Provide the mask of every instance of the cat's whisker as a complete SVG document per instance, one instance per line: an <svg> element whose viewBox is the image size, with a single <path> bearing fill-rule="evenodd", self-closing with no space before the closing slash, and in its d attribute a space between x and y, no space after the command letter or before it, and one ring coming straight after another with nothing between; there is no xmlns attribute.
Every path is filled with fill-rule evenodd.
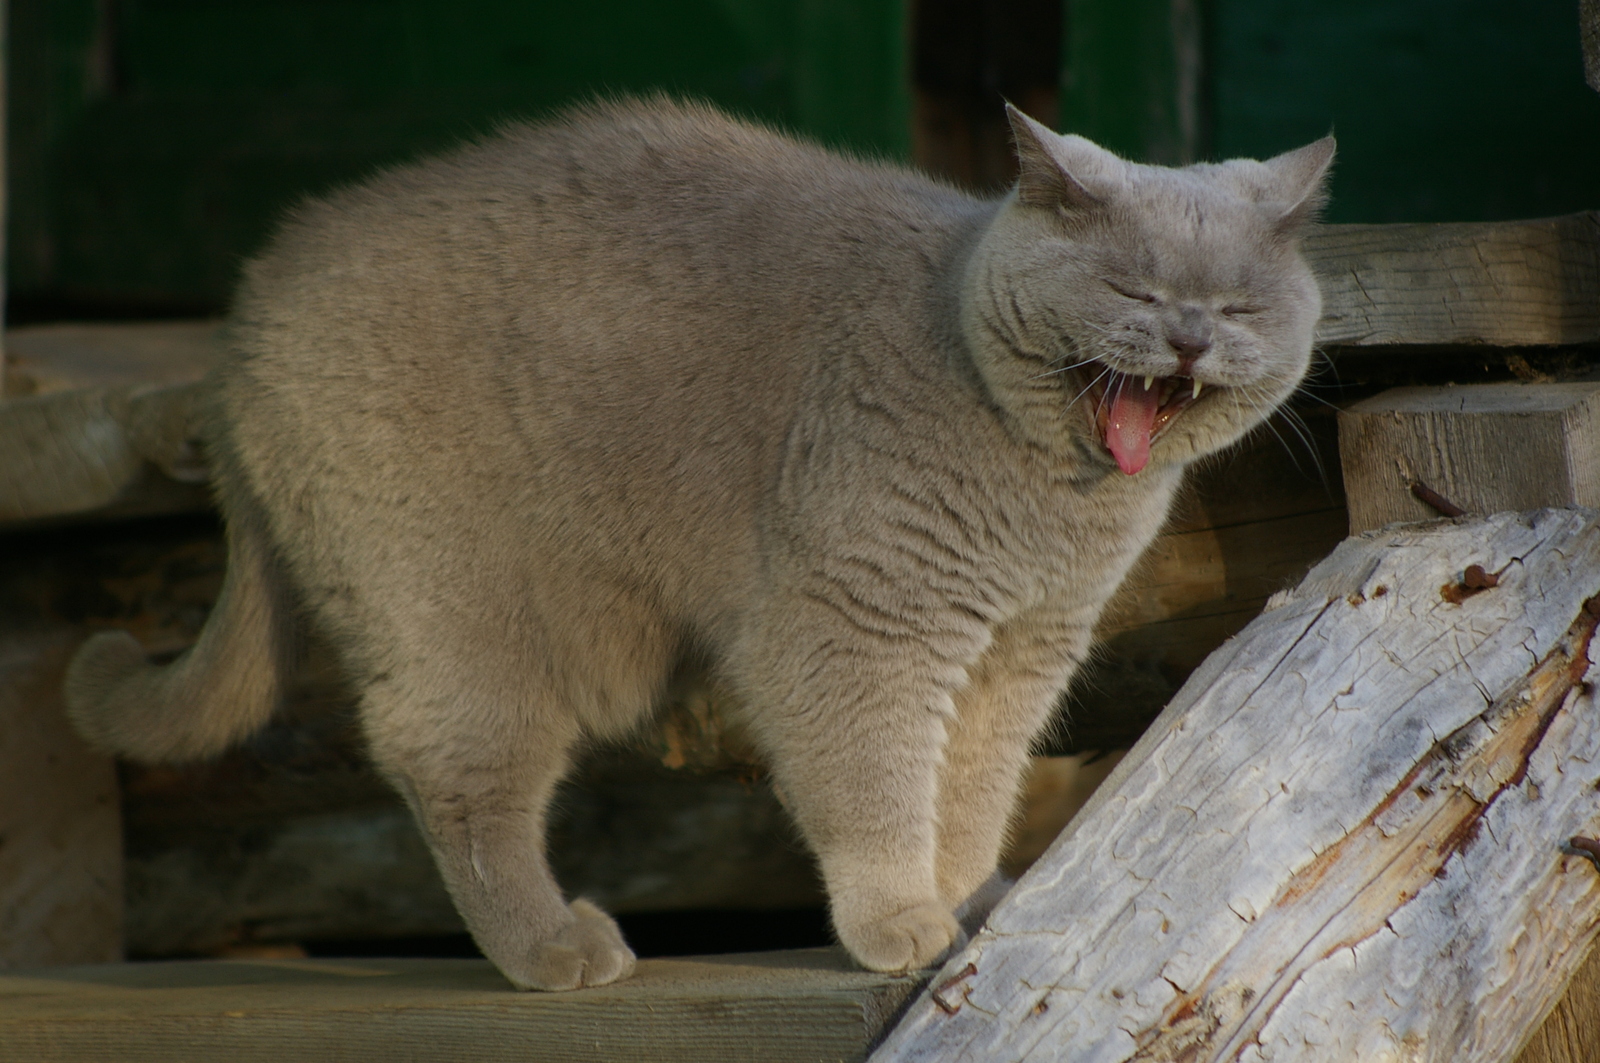
<svg viewBox="0 0 1600 1063"><path fill-rule="evenodd" d="M1067 404L1066 409L1070 409L1090 390L1103 379L1114 371L1109 367L1107 367L1087 385ZM1103 402L1104 396L1101 397ZM1098 408L1096 412L1098 416Z"/></svg>
<svg viewBox="0 0 1600 1063"><path fill-rule="evenodd" d="M1040 373L1027 379L1031 380L1037 380L1067 372L1093 363L1096 359L1090 357L1070 365Z"/></svg>
<svg viewBox="0 0 1600 1063"><path fill-rule="evenodd" d="M1291 406L1285 404L1279 408L1286 422L1293 430L1305 447L1320 479L1325 487L1329 486L1327 471L1310 428L1300 413Z"/></svg>

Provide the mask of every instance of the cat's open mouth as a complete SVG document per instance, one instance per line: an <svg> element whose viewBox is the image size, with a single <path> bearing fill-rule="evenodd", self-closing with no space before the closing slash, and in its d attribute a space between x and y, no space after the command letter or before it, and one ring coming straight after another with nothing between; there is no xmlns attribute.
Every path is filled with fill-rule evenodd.
<svg viewBox="0 0 1600 1063"><path fill-rule="evenodd" d="M1151 440L1181 412L1199 398L1202 392L1201 381L1185 376L1141 377L1130 376L1108 367L1090 386L1085 397L1091 403L1100 440L1125 474L1136 474L1148 463Z"/></svg>

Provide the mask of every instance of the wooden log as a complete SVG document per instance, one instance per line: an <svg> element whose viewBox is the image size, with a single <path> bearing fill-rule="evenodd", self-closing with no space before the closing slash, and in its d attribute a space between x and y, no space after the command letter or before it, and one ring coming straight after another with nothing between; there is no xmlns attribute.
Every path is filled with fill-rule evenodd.
<svg viewBox="0 0 1600 1063"><path fill-rule="evenodd" d="M1317 342L1324 347L1422 345L1527 346L1590 343L1600 340L1600 213L1586 212L1553 218L1515 222L1325 226L1307 239L1306 250L1318 274L1324 297L1324 316L1317 329Z"/></svg>
<svg viewBox="0 0 1600 1063"><path fill-rule="evenodd" d="M1600 872L1565 842L1599 829L1600 719L1589 652L1600 582L1600 522L1592 511L1550 511L1386 529L1349 540L1204 665L1053 846L995 909L984 929L938 973L874 1060L1329 1060L1500 1061L1514 1058L1581 964L1600 925ZM1463 587L1463 568L1474 562L1497 576L1494 587Z"/></svg>
<svg viewBox="0 0 1600 1063"><path fill-rule="evenodd" d="M199 510L210 504L204 485L209 476L194 435L195 384L157 388L126 386L82 389L8 401L0 410L0 524L22 524L68 518L101 519Z"/></svg>
<svg viewBox="0 0 1600 1063"><path fill-rule="evenodd" d="M860 1060L920 981L859 971L836 949L641 961L633 978L619 984L561 994L517 994L485 960L362 960L202 961L0 972L0 1040L7 1063L43 1063L69 1059L86 1063L280 1063L363 1063L370 1060L456 1060L557 1063L608 1063L623 1059L647 1059L655 1063L802 1063Z"/></svg>
<svg viewBox="0 0 1600 1063"><path fill-rule="evenodd" d="M1397 521L1428 520L1441 515L1438 508L1421 500L1412 487L1419 482L1463 511L1480 514L1547 507L1600 506L1600 382L1413 387L1391 389L1339 412L1339 447L1352 534Z"/></svg>

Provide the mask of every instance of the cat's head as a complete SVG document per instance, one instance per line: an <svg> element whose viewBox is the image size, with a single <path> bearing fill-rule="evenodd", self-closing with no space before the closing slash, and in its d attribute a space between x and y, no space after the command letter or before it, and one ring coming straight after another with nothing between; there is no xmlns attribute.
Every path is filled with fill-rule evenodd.
<svg viewBox="0 0 1600 1063"><path fill-rule="evenodd" d="M963 327L984 380L995 398L1030 436L1076 453L1088 467L1134 474L1146 467L1185 463L1227 445L1267 417L1298 385L1307 370L1321 300L1317 282L1299 250L1300 237L1321 206L1335 142L1330 137L1263 162L1244 160L1170 168L1130 163L1080 137L1056 134L1012 108L1010 112L1021 166L1019 181L972 256L962 304Z"/></svg>

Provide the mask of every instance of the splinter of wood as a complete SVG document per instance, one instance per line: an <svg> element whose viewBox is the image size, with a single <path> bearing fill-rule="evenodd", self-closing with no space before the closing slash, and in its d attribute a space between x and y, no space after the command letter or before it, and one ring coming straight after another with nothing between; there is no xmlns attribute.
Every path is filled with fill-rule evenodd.
<svg viewBox="0 0 1600 1063"><path fill-rule="evenodd" d="M1420 480L1411 481L1410 490L1413 496L1433 508L1443 516L1452 518L1461 516L1465 514L1465 510L1441 495Z"/></svg>
<svg viewBox="0 0 1600 1063"><path fill-rule="evenodd" d="M930 994L934 1003L947 1014L954 1014L959 1010L964 999L964 994L961 1000L955 1001L949 1000L948 993L964 980L976 974L977 970L976 965L970 962L956 974L942 983Z"/></svg>

